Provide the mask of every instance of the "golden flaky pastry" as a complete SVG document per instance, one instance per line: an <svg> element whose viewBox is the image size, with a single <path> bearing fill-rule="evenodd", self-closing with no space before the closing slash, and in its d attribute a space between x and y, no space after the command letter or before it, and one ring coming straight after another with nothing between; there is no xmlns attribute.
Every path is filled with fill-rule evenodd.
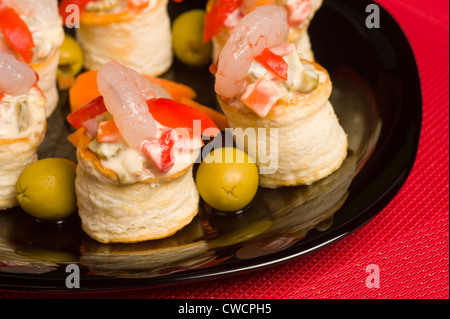
<svg viewBox="0 0 450 319"><path fill-rule="evenodd" d="M347 154L347 136L340 124L329 99L332 89L332 85L327 71L318 64L312 62L308 62L323 75L317 89L307 94L298 94L288 102L279 102L271 110L265 118L261 118L251 110L233 107L218 96L219 102L232 128L239 128L243 130L234 130L237 145L244 149L255 159L260 169L260 183L261 187L275 188L283 186L306 185L311 184L327 176L340 167ZM245 133L249 127L257 134L252 136ZM266 128L264 132L258 131L258 128ZM262 154L269 157L263 160Z"/></svg>
<svg viewBox="0 0 450 319"><path fill-rule="evenodd" d="M85 67L90 70L100 70L109 60L114 60L142 74L153 76L161 75L169 69L173 60L170 20L167 10L167 0L158 0L151 3L151 7L135 13L113 14L98 14L86 12L82 14L80 28L76 30L76 36L85 54Z"/></svg>

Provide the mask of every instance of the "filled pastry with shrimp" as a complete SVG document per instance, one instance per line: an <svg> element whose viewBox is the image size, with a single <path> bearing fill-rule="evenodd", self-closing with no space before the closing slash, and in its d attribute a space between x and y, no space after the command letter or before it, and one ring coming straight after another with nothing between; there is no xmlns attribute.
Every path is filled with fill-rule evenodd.
<svg viewBox="0 0 450 319"><path fill-rule="evenodd" d="M192 169L202 146L202 134L216 135L219 131L213 122L205 114L179 102L166 98L157 96L150 82L136 72L112 60L98 72L97 83L101 95L68 116L68 120L76 129L85 128L77 148L78 165L77 169L76 186L79 213L84 231L92 238L103 243L131 243L168 237L189 224L198 211L199 195L193 178Z"/></svg>
<svg viewBox="0 0 450 319"><path fill-rule="evenodd" d="M44 138L46 127L46 116L45 112L46 100L43 94L36 84L38 78L34 70L24 62L18 60L10 54L0 51L0 210L11 208L17 205L15 188L18 177L26 166L37 160L37 150Z"/></svg>
<svg viewBox="0 0 450 319"><path fill-rule="evenodd" d="M84 66L89 70L99 70L107 61L114 60L141 73L156 76L165 73L171 66L173 59L171 30L170 21L167 9L168 0L63 0L60 6L60 11L65 19L65 23L71 23L70 4L79 4L81 13L79 28L76 28L76 37L84 52L85 59Z"/></svg>
<svg viewBox="0 0 450 319"><path fill-rule="evenodd" d="M304 59L314 61L314 56L308 32L308 28L315 14L322 5L322 0L209 0L206 7L207 13L205 17L204 42L211 40L213 45L213 61L217 61L216 60L229 37L231 31L240 21L244 16L254 10L256 7L266 5L277 5L284 8L287 13L286 18L289 25L289 33L287 41L296 44L298 52Z"/></svg>
<svg viewBox="0 0 450 319"><path fill-rule="evenodd" d="M64 32L61 18L58 11L58 5L57 0L41 0L37 1L25 0L0 0L0 50L13 54L18 58L30 65L39 74L39 80L38 85L46 97L47 101L46 112L47 118L52 115L57 106L59 98L56 79L60 54L60 47L64 39Z"/></svg>
<svg viewBox="0 0 450 319"><path fill-rule="evenodd" d="M233 131L237 144L254 157L260 168L260 185L269 188L307 184L311 184L327 176L340 167L347 154L347 136L340 124L329 99L333 88L327 71L316 63L300 59L294 44L286 43L289 30L285 17L285 10L275 6L261 6L245 16L232 32L219 57L217 68L215 88L219 102Z"/></svg>

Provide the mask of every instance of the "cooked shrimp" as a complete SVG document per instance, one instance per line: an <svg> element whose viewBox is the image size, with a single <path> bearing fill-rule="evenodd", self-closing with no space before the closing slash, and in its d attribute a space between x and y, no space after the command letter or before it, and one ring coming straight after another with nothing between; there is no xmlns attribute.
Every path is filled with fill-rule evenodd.
<svg viewBox="0 0 450 319"><path fill-rule="evenodd" d="M25 63L18 60L13 56L5 52L0 51L0 92L10 95L20 95L27 94L30 89L37 81L37 76L34 70Z"/></svg>
<svg viewBox="0 0 450 319"><path fill-rule="evenodd" d="M285 43L289 32L289 28L287 22L285 9L279 6L271 5L258 7L244 17L231 33L230 37L221 52L218 62L215 87L216 92L224 98L232 98L241 92L244 87L244 81L247 74L255 57L259 55L266 48L270 48Z"/></svg>
<svg viewBox="0 0 450 319"><path fill-rule="evenodd" d="M99 90L103 97L107 109L111 113L120 132L125 141L133 148L140 149L142 143L146 140L152 140L156 135L157 130L156 123L149 111L146 100L157 97L150 82L146 79L142 77L136 72L114 61L107 63L98 73L97 81Z"/></svg>

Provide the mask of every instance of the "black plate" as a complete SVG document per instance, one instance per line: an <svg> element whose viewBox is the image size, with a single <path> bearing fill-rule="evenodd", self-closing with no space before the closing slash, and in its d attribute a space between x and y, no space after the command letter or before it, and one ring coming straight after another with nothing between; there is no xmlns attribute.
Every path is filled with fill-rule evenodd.
<svg viewBox="0 0 450 319"><path fill-rule="evenodd" d="M81 231L77 216L61 224L38 222L19 209L0 212L0 287L7 289L70 291L66 286L66 264L77 264L81 270L80 291L126 289L182 283L244 272L270 266L305 255L341 239L363 225L383 209L393 198L406 180L415 160L421 128L421 89L415 60L407 39L393 18L380 7L380 29L366 27L366 7L373 2L358 0L329 0L318 12L310 28L311 39L317 61L329 71L334 85L331 101L349 138L350 146L349 156L339 171L312 186L270 190L260 189L252 205L244 212L230 216L215 213L202 206L199 215L191 224L171 238L131 245L106 245L95 242ZM65 139L70 130L64 119L68 111L64 93L61 94L61 108L50 118L47 138L39 151L41 158L60 156L75 160L74 149ZM213 91L213 80L207 69L189 68L176 61L166 77L192 86L199 94L198 102L217 107ZM204 1L185 1L185 5L170 3L172 17L194 6L204 8Z"/></svg>

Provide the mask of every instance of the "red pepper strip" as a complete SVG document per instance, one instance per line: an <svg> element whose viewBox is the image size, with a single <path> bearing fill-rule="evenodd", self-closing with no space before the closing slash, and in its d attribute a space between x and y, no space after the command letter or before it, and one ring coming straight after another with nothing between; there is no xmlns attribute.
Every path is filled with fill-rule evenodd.
<svg viewBox="0 0 450 319"><path fill-rule="evenodd" d="M60 3L59 8L59 12L62 18L65 25L67 25L68 20L69 16L73 14L74 12L67 6L74 5L78 6L80 16L84 11L89 2L91 2L94 0L62 0ZM76 17L76 19L80 20L80 17Z"/></svg>
<svg viewBox="0 0 450 319"><path fill-rule="evenodd" d="M184 104L170 99L163 98L149 99L147 102L149 110L155 120L164 126L174 128L185 128L193 135L195 127L194 126L194 121L197 120L201 122L200 132L199 133L203 135L214 136L221 132L210 118L202 112Z"/></svg>
<svg viewBox="0 0 450 319"><path fill-rule="evenodd" d="M82 107L73 112L69 114L67 118L69 123L76 129L83 127L87 124L87 122L96 118L107 111L104 101L102 96L99 96Z"/></svg>
<svg viewBox="0 0 450 319"><path fill-rule="evenodd" d="M5 38L13 50L18 53L28 65L31 61L34 54L33 49L35 46L32 35L28 27L13 8L7 7L2 5L0 8L0 28Z"/></svg>
<svg viewBox="0 0 450 319"><path fill-rule="evenodd" d="M5 95L1 92L0 93L0 103L1 101Z"/></svg>
<svg viewBox="0 0 450 319"><path fill-rule="evenodd" d="M163 133L159 139L143 142L142 149L144 153L153 163L157 167L159 171L163 173L167 173L174 165L174 160L172 152L173 147L175 143L173 136L174 130L168 129Z"/></svg>
<svg viewBox="0 0 450 319"><path fill-rule="evenodd" d="M229 15L241 6L243 0L217 0L210 11L205 15L205 21L203 35L203 40L205 43L209 41L217 34L218 34L221 28L224 24Z"/></svg>
<svg viewBox="0 0 450 319"><path fill-rule="evenodd" d="M112 143L121 141L121 135L113 119L108 121L102 121L98 123L97 136L98 141L103 143L107 143L112 142Z"/></svg>
<svg viewBox="0 0 450 319"><path fill-rule="evenodd" d="M287 80L288 72L287 74L288 69L288 65L286 61L280 56L273 53L270 49L266 48L262 53L254 59L263 65L267 68L267 69L271 71L281 78L286 81Z"/></svg>

